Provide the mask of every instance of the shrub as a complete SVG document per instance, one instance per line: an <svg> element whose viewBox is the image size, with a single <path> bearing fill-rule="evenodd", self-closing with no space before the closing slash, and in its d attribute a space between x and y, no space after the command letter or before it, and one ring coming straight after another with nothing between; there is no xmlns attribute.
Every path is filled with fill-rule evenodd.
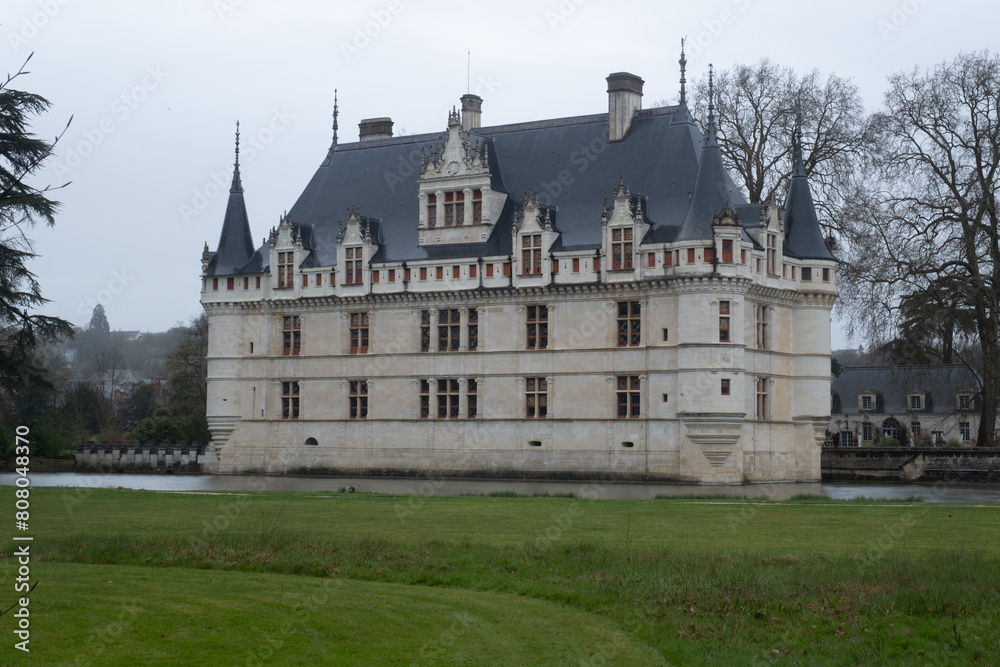
<svg viewBox="0 0 1000 667"><path fill-rule="evenodd" d="M874 446L881 447L900 447L900 442L898 439L890 437L882 437L876 442Z"/></svg>
<svg viewBox="0 0 1000 667"><path fill-rule="evenodd" d="M131 433L131 437L141 443L151 443L158 444L166 442L173 443L184 441L184 434L181 427L168 417L150 417L140 421Z"/></svg>
<svg viewBox="0 0 1000 667"><path fill-rule="evenodd" d="M947 442L945 446L950 447L962 447L963 445L959 440L953 439Z"/></svg>

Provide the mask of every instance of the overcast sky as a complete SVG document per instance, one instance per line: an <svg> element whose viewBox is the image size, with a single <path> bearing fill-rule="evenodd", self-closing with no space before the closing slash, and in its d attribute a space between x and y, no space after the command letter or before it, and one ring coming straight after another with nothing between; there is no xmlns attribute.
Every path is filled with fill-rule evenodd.
<svg viewBox="0 0 1000 667"><path fill-rule="evenodd" d="M987 0L846 0L825 3L779 0L722 0L703 2L609 2L598 0L507 2L352 1L176 0L170 2L54 0L5 0L0 25L5 73L15 72L31 51L30 72L16 86L45 96L53 107L33 125L39 136L52 137L73 115L73 123L37 185L72 183L56 195L62 204L55 228L36 228L32 234L39 257L30 264L51 303L44 311L86 326L95 303L104 303L112 329L164 330L199 314L200 260L204 243L217 247L232 171L235 119L243 124L241 171L255 244L295 202L330 145L334 88L339 89L341 142L356 141L359 119L390 115L397 133L444 132L448 111L468 89L484 98L483 125L607 112L606 75L625 70L645 78L645 104L677 98L679 41L687 35L689 79L704 75L710 62L720 69L768 57L801 73L815 68L855 79L869 111L879 108L887 74L932 66L963 51L996 49L999 8ZM835 325L834 347L846 344ZM467 49L471 52L471 76L467 76Z"/></svg>

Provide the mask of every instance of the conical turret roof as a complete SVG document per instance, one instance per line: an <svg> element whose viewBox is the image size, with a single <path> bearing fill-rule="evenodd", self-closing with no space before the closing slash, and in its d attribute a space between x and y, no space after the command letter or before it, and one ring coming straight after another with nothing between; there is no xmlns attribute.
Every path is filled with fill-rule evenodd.
<svg viewBox="0 0 1000 667"><path fill-rule="evenodd" d="M801 111L799 109L796 124L795 151L795 164L785 203L784 226L784 254L801 259L816 259L831 260L835 259L825 241L822 233L804 166L802 155Z"/></svg>
<svg viewBox="0 0 1000 667"><path fill-rule="evenodd" d="M239 126L237 122L236 147L236 158L232 184L217 251L209 264L206 274L213 275L236 273L249 262L255 251L250 228L239 167Z"/></svg>

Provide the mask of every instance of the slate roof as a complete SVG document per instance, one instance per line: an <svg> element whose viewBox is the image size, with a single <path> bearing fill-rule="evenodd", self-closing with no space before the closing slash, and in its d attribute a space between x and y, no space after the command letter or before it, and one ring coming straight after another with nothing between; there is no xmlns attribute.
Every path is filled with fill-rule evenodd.
<svg viewBox="0 0 1000 667"><path fill-rule="evenodd" d="M234 174L219 242L216 252L211 255L205 274L210 276L240 273L251 258L255 251L250 228L241 180L237 155L237 161L234 168Z"/></svg>
<svg viewBox="0 0 1000 667"><path fill-rule="evenodd" d="M801 135L796 141L795 165L785 203L784 229L785 237L783 248L783 254L802 259L835 260L823 237L804 167L801 152Z"/></svg>
<svg viewBox="0 0 1000 667"><path fill-rule="evenodd" d="M876 393L876 404L871 412L881 414L899 414L908 412L908 394L914 390L925 393L925 407L919 412L948 413L956 410L956 395L961 391L969 391L974 395L978 393L978 380L975 374L963 365L926 365L915 366L848 367L838 376L833 379L831 390L833 395L832 414L860 414L858 396L868 390Z"/></svg>

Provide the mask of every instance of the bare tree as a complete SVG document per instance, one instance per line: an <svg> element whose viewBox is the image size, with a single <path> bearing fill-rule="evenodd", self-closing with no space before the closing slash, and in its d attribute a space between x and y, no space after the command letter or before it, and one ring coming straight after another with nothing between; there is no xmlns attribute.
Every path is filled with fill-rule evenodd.
<svg viewBox="0 0 1000 667"><path fill-rule="evenodd" d="M979 446L994 446L1000 375L1000 219L997 202L1000 161L1000 58L986 52L961 55L926 72L916 70L891 76L883 110L872 118L871 154L851 201L849 251L851 259L842 276L841 298L852 317L852 329L872 341L883 340L900 328L902 307L915 301L951 301L957 325L971 327L976 346L974 365L981 379Z"/></svg>

